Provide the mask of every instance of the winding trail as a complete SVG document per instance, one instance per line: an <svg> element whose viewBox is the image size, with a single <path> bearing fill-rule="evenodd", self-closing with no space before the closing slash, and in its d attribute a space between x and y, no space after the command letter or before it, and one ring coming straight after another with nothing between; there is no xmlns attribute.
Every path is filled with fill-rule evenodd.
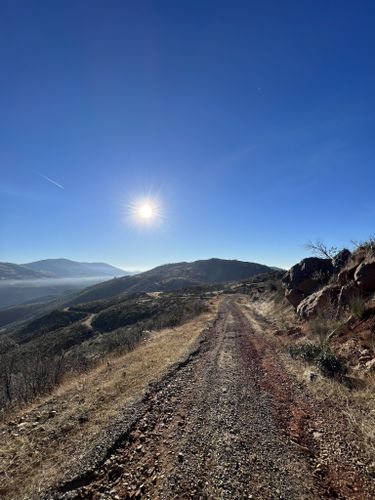
<svg viewBox="0 0 375 500"><path fill-rule="evenodd" d="M116 451L83 484L62 485L58 498L120 499L129 498L173 499L299 499L340 498L371 499L375 497L374 481L355 465L357 458L351 455L350 447L344 435L338 439L335 433L331 435L329 417L285 370L272 343L265 333L267 320L261 317L254 306L244 308L234 296L223 300L214 324L205 336L198 354L180 368L172 379L150 397L146 411L135 424ZM332 440L336 440L334 449L325 461ZM325 433L326 441L319 440L315 435Z"/></svg>

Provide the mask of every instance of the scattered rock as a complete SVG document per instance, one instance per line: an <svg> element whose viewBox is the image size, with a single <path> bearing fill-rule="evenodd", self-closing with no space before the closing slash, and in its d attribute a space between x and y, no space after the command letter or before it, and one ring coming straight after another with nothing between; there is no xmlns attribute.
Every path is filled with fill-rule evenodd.
<svg viewBox="0 0 375 500"><path fill-rule="evenodd" d="M305 375L305 379L309 382L315 381L317 377L317 373L313 371L309 370L307 370L304 375Z"/></svg>
<svg viewBox="0 0 375 500"><path fill-rule="evenodd" d="M315 431L312 434L313 438L316 440L321 440L323 435L321 432Z"/></svg>
<svg viewBox="0 0 375 500"><path fill-rule="evenodd" d="M365 369L368 373L369 372L375 371L375 359L371 359L371 360L366 362L365 365Z"/></svg>

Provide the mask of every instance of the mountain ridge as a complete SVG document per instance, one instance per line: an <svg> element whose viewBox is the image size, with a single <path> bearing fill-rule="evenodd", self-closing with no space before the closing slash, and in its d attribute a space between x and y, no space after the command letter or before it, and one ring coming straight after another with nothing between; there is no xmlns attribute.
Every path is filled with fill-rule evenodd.
<svg viewBox="0 0 375 500"><path fill-rule="evenodd" d="M106 276L110 277L119 276L125 276L133 273L131 273L109 264L102 262L79 262L64 258L56 259L45 259L22 264L16 264L5 262L0 262L0 279L17 279L15 280L28 279L59 278L76 278Z"/></svg>
<svg viewBox="0 0 375 500"><path fill-rule="evenodd" d="M85 302L107 298L123 293L163 291L169 291L197 285L239 280L251 277L258 274L272 272L272 268L263 264L227 259L213 258L189 262L168 263L136 275L117 278L86 288L77 294L71 303Z"/></svg>
<svg viewBox="0 0 375 500"><path fill-rule="evenodd" d="M27 279L37 279L45 277L41 273L35 270L26 267L22 265L6 262L0 262L0 280Z"/></svg>

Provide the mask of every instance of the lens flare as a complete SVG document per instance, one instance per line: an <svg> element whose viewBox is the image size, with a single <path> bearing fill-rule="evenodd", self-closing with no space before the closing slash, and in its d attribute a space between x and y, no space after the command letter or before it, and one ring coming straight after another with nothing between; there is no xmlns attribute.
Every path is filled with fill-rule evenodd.
<svg viewBox="0 0 375 500"><path fill-rule="evenodd" d="M159 197L154 193L149 192L147 195L139 197L135 197L132 202L126 205L126 218L128 223L133 226L141 228L145 227L152 228L159 228L164 225L165 215L164 207L161 203Z"/></svg>

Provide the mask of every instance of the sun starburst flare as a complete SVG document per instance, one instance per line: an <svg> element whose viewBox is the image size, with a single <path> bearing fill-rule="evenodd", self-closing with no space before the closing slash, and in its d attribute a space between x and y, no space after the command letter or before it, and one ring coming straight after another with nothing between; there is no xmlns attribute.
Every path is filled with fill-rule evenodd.
<svg viewBox="0 0 375 500"><path fill-rule="evenodd" d="M164 208L156 196L149 196L140 198L131 203L127 207L127 220L134 225L140 227L146 226L159 227L163 222L165 218L165 213Z"/></svg>
<svg viewBox="0 0 375 500"><path fill-rule="evenodd" d="M140 206L138 212L139 217L140 217L143 219L148 219L153 217L154 213L153 207L149 204L147 203Z"/></svg>

